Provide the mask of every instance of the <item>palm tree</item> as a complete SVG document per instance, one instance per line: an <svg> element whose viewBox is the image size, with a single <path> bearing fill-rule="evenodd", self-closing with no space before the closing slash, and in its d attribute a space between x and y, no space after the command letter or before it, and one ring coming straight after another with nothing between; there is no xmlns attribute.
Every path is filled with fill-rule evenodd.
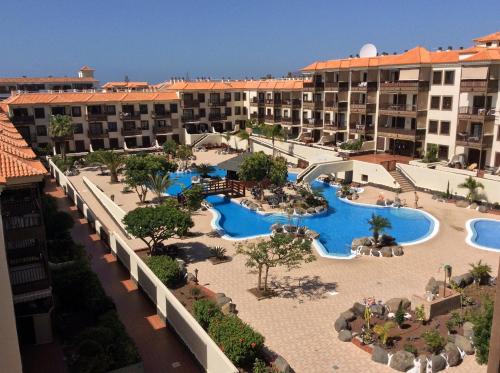
<svg viewBox="0 0 500 373"><path fill-rule="evenodd" d="M274 159L275 155L275 139L278 138L282 138L284 137L284 133L283 128L280 124L276 125L264 126L264 133L266 137L270 137L272 142L273 156Z"/></svg>
<svg viewBox="0 0 500 373"><path fill-rule="evenodd" d="M118 171L124 164L125 156L112 150L98 150L88 154L86 158L88 162L92 163L96 163L101 165L107 167L110 173L111 180L109 181L112 183L118 182Z"/></svg>
<svg viewBox="0 0 500 373"><path fill-rule="evenodd" d="M249 149L250 145L249 141L250 137L250 135L247 131L242 129L235 135L241 140L246 140L247 142L247 150Z"/></svg>
<svg viewBox="0 0 500 373"><path fill-rule="evenodd" d="M221 132L221 138L225 140L228 147L228 149L230 149L230 145L229 142L231 138L231 134L228 130L227 132ZM222 141L221 142L222 144Z"/></svg>
<svg viewBox="0 0 500 373"><path fill-rule="evenodd" d="M484 263L483 265L482 260L480 260L475 264L476 263L471 263L469 264L471 268L469 272L472 276L474 280L474 283L479 286L481 284L485 282L491 275L491 268L488 264Z"/></svg>
<svg viewBox="0 0 500 373"><path fill-rule="evenodd" d="M469 201L471 204L474 200L478 195L477 190L479 189L483 189L484 185L480 182L476 181L473 177L469 176L465 181L465 182L458 185L459 188L469 189L467 190L469 191L466 197Z"/></svg>
<svg viewBox="0 0 500 373"><path fill-rule="evenodd" d="M396 326L394 322L390 321L389 321L382 325L380 324L375 325L373 329L376 334L380 337L381 342L384 346L387 345L387 342L389 338L389 334L390 330L394 328Z"/></svg>
<svg viewBox="0 0 500 373"><path fill-rule="evenodd" d="M149 187L157 196L158 203L159 202L161 202L162 196L166 189L170 187L173 183L174 182L170 179L168 174L160 175L162 174L157 173L149 175Z"/></svg>
<svg viewBox="0 0 500 373"><path fill-rule="evenodd" d="M206 163L201 163L196 166L196 170L200 175L200 176L204 178L208 178L210 173L214 172L216 168L211 165Z"/></svg>
<svg viewBox="0 0 500 373"><path fill-rule="evenodd" d="M65 140L63 139L67 136L72 134L74 128L71 117L66 115L58 115L52 115L50 119L49 132L55 143L61 143L60 150L62 159L65 160L66 158Z"/></svg>
<svg viewBox="0 0 500 373"><path fill-rule="evenodd" d="M373 213L371 217L372 218L367 221L370 226L369 230L373 232L373 237L376 245L378 243L378 239L381 232L382 232L386 229L388 229L392 228L390 221L386 218L382 216Z"/></svg>

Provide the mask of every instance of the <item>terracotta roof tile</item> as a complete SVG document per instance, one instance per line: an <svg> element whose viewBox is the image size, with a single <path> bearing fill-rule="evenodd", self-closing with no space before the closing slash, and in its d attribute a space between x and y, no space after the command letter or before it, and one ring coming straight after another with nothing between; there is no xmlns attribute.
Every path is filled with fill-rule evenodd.
<svg viewBox="0 0 500 373"><path fill-rule="evenodd" d="M476 42L483 42L496 41L500 41L500 31L484 36L474 39L472 39Z"/></svg>
<svg viewBox="0 0 500 373"><path fill-rule="evenodd" d="M103 88L118 88L122 89L133 88L148 88L150 83L146 82L108 82L103 85Z"/></svg>
<svg viewBox="0 0 500 373"><path fill-rule="evenodd" d="M31 84L31 83L35 84L50 83L93 83L98 81L94 78L88 77L27 77L0 77L0 84Z"/></svg>

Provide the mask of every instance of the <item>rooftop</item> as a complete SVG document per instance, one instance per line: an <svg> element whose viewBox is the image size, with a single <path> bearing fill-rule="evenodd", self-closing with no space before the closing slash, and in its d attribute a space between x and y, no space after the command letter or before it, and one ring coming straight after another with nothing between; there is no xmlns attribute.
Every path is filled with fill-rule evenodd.
<svg viewBox="0 0 500 373"><path fill-rule="evenodd" d="M91 77L54 77L48 76L50 77L0 77L0 84L31 84L54 83L86 83L97 82L97 80Z"/></svg>

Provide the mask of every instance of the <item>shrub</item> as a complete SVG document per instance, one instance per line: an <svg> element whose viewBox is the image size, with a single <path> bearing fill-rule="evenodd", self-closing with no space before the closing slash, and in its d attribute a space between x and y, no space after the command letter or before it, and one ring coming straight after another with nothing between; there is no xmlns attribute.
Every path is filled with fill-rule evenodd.
<svg viewBox="0 0 500 373"><path fill-rule="evenodd" d="M424 339L430 352L437 354L441 351L445 344L445 339L441 336L437 330L430 330L426 332L422 335Z"/></svg>
<svg viewBox="0 0 500 373"><path fill-rule="evenodd" d="M203 187L200 185L194 185L190 188L188 188L183 191L183 194L185 199L185 203L188 209L192 211L195 211L201 208L201 205L204 198L203 193Z"/></svg>
<svg viewBox="0 0 500 373"><path fill-rule="evenodd" d="M449 333L452 333L456 331L457 324L454 322L456 321L451 318L447 320L445 324L447 329L448 329Z"/></svg>
<svg viewBox="0 0 500 373"><path fill-rule="evenodd" d="M471 263L470 266L471 268L469 272L472 276L474 279L474 283L478 284L477 285L485 283L486 280L490 278L491 274L491 267L487 264L483 264L481 259L476 263Z"/></svg>
<svg viewBox="0 0 500 373"><path fill-rule="evenodd" d="M226 249L220 246L214 246L216 247L211 247L209 250L211 254L212 255L217 258L217 259L222 260L226 258Z"/></svg>
<svg viewBox="0 0 500 373"><path fill-rule="evenodd" d="M148 266L157 277L168 287L172 287L179 281L180 277L180 269L178 263L173 259L167 256L150 256L145 261Z"/></svg>
<svg viewBox="0 0 500 373"><path fill-rule="evenodd" d="M418 356L418 349L412 345L410 344L405 344L403 348L406 351L412 353L414 356Z"/></svg>
<svg viewBox="0 0 500 373"><path fill-rule="evenodd" d="M266 363L262 360L258 358L257 358L254 363L253 366L252 373L268 373L272 372L270 368L266 366Z"/></svg>
<svg viewBox="0 0 500 373"><path fill-rule="evenodd" d="M364 141L360 139L358 140L345 142L340 145L340 149L345 150L360 150L362 146L363 142Z"/></svg>
<svg viewBox="0 0 500 373"><path fill-rule="evenodd" d="M400 305L398 309L395 314L394 319L395 321L398 325L400 327L402 326L405 320L404 315L405 317L405 312L401 305Z"/></svg>
<svg viewBox="0 0 500 373"><path fill-rule="evenodd" d="M84 257L85 251L82 245L77 244L70 238L64 238L66 239L51 240L47 242L47 248L49 261L53 263L60 263L74 260L78 260Z"/></svg>
<svg viewBox="0 0 500 373"><path fill-rule="evenodd" d="M481 311L472 316L472 321L474 325L473 330L474 331L473 342L476 349L476 359L479 364L486 364L488 361L489 348L493 315L494 305L490 298L485 298Z"/></svg>
<svg viewBox="0 0 500 373"><path fill-rule="evenodd" d="M420 322L424 323L426 318L424 309L424 305L420 305L415 308L415 319Z"/></svg>
<svg viewBox="0 0 500 373"><path fill-rule="evenodd" d="M197 298L201 295L201 291L200 288L196 287L193 287L190 291L191 296L196 299L199 299Z"/></svg>
<svg viewBox="0 0 500 373"><path fill-rule="evenodd" d="M211 322L214 318L218 318L222 317L222 313L213 301L205 299L194 301L193 306L193 313L195 318L202 327L207 330Z"/></svg>
<svg viewBox="0 0 500 373"><path fill-rule="evenodd" d="M236 316L232 315L219 318L213 319L209 326L208 332L211 337L231 361L238 366L246 366L251 364L262 349L264 342L264 337L246 324Z"/></svg>
<svg viewBox="0 0 500 373"><path fill-rule="evenodd" d="M434 144L429 144L427 150L427 151L422 161L424 163L431 163L436 162L439 160L438 155L438 146Z"/></svg>

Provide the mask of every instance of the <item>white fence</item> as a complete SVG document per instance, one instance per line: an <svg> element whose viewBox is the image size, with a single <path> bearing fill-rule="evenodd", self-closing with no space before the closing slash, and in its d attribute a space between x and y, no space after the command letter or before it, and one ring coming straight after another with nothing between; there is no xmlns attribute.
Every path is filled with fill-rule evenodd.
<svg viewBox="0 0 500 373"><path fill-rule="evenodd" d="M210 373L238 373L237 369L205 331L172 293L156 276L142 260L127 244L121 237L103 225L68 179L50 159L49 164L51 174L65 191L68 197L77 207L104 242L110 246L111 250L128 270L131 276L144 291L156 306L158 314L166 320L169 327L173 328L206 371Z"/></svg>

